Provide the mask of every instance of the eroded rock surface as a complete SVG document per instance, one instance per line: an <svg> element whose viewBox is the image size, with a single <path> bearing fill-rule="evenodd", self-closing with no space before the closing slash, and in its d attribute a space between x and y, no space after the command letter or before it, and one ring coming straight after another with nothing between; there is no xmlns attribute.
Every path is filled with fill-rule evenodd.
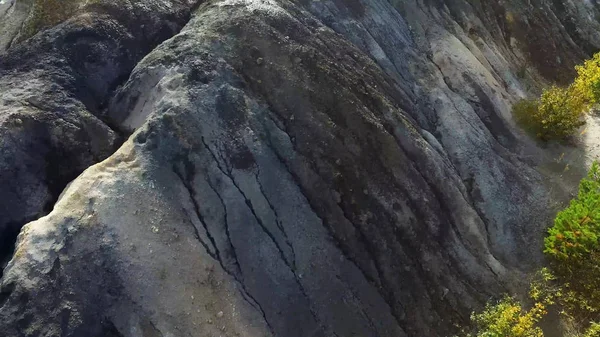
<svg viewBox="0 0 600 337"><path fill-rule="evenodd" d="M476 6L464 1L215 0L201 4L183 30L151 51L152 46L180 29L194 5L182 2L144 1L94 6L88 10L104 13L93 17L85 11L8 49L0 58L2 149L0 179L5 217L16 223L37 217L74 174L109 155L119 143L118 131L132 136L108 159L87 169L66 190L50 214L24 226L16 250L2 278L0 292L0 330L8 336L446 336L467 319L471 310L505 291L520 288L523 273L540 263L540 238L555 195L538 169L550 155L522 136L510 119L510 104L548 81L568 81L572 66L598 47L597 7L592 3L479 1ZM124 75L129 80L117 87Z"/></svg>
<svg viewBox="0 0 600 337"><path fill-rule="evenodd" d="M24 43L14 45L0 56L0 198L0 241L5 248L24 224L48 212L65 186L86 168L108 157L120 145L119 134L100 118L100 112L115 87L125 79L138 61L158 43L176 33L187 21L195 3L184 1L149 1L133 4L108 2L97 2L56 27L44 31ZM17 1L7 10L6 15L28 4Z"/></svg>

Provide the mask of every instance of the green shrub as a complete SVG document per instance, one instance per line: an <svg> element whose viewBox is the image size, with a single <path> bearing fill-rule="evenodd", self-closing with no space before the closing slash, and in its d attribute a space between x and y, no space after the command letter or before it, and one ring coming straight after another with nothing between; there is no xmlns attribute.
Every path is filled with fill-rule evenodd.
<svg viewBox="0 0 600 337"><path fill-rule="evenodd" d="M573 295L548 268L542 268L535 276L530 286L530 299L533 304L529 310L525 310L520 302L511 297L507 296L495 303L488 303L483 311L479 313L471 313L471 328L468 333L463 330L460 337L544 337L543 332L539 326L540 321L548 314L549 307L562 314L562 320L566 325L565 337L600 337L600 325L593 321L594 317L589 316L572 316L573 312L567 310L569 303L573 304Z"/></svg>
<svg viewBox="0 0 600 337"><path fill-rule="evenodd" d="M580 127L586 123L582 119L584 111L580 100L574 93L572 87L565 89L554 86L543 91L539 100L522 100L516 103L513 107L513 114L517 122L527 131L544 141L553 140L564 140L573 134Z"/></svg>
<svg viewBox="0 0 600 337"><path fill-rule="evenodd" d="M513 105L513 113L517 122L530 133L543 140L563 140L574 134L577 129L585 123L582 118L594 105L600 103L600 53L594 55L591 59L576 67L577 76L572 85L566 88L552 87L543 91L541 97L537 100L523 100Z"/></svg>
<svg viewBox="0 0 600 337"><path fill-rule="evenodd" d="M544 253L550 258L552 270L563 285L565 295L564 304L574 316L581 316L595 318L600 312L600 177L600 168L598 163L594 163L587 177L581 181L578 194L568 207L559 213L555 219L553 227L549 229L548 235L545 239L545 248Z"/></svg>
<svg viewBox="0 0 600 337"><path fill-rule="evenodd" d="M586 123L582 119L584 112L581 105L581 100L574 92L572 88L562 89L554 86L544 91L540 99L539 111L542 118L542 133L540 137L543 139L564 139L570 136L580 127Z"/></svg>
<svg viewBox="0 0 600 337"><path fill-rule="evenodd" d="M509 296L495 304L488 304L482 312L471 314L472 331L461 335L465 337L544 337L538 323L547 313L548 308L553 308L559 313L568 330L565 335L571 337L600 337L600 310L600 165L594 162L587 176L580 183L578 195L565 209L558 213L544 241L544 252L550 261L550 268L542 268L536 275L531 283L529 295L533 304L529 310L525 310L521 304Z"/></svg>
<svg viewBox="0 0 600 337"><path fill-rule="evenodd" d="M598 163L594 163L591 168L586 178L581 180L577 197L571 201L569 206L565 209L557 214L554 222L554 226L548 230L549 235L545 238L545 253L557 260L561 262L579 263L589 258L589 254L599 249L600 225L600 171Z"/></svg>
<svg viewBox="0 0 600 337"><path fill-rule="evenodd" d="M535 136L541 135L540 131L541 127L539 112L539 103L537 100L527 99L523 99L514 104L513 109L513 115L517 123L523 127L526 131Z"/></svg>
<svg viewBox="0 0 600 337"><path fill-rule="evenodd" d="M600 337L600 324L596 323L592 323L591 325L583 335L583 337Z"/></svg>
<svg viewBox="0 0 600 337"><path fill-rule="evenodd" d="M574 82L575 89L580 97L588 104L596 104L600 102L600 53L596 53L592 59L585 61L583 65L576 66L577 76Z"/></svg>
<svg viewBox="0 0 600 337"><path fill-rule="evenodd" d="M488 304L481 313L474 313L470 316L473 327L473 332L463 334L463 336L468 337L543 337L542 330L536 326L545 313L545 309L543 305L537 304L530 310L524 310L519 302L513 298L507 296L495 304Z"/></svg>

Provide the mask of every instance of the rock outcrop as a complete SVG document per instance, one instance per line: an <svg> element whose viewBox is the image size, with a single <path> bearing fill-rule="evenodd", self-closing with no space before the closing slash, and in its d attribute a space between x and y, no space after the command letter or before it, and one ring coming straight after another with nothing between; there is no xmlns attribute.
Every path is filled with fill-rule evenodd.
<svg viewBox="0 0 600 337"><path fill-rule="evenodd" d="M58 26L44 31L24 43L16 45L0 57L0 137L1 141L0 156L0 242L6 248L10 239L15 237L22 225L48 212L66 185L89 166L108 157L120 144L119 135L101 117L102 110L115 87L125 80L137 62L157 44L175 34L186 23L195 4L183 1L148 1L131 5L115 4L111 1L97 2L86 11L79 13ZM8 15L26 6L17 2L4 13ZM34 20L22 13L17 12L14 16ZM36 1L46 5L54 2Z"/></svg>
<svg viewBox="0 0 600 337"><path fill-rule="evenodd" d="M472 309L509 289L520 289L521 277L529 268L540 264L540 241L545 222L553 211L548 205L564 193L551 190L540 170L549 154L519 133L510 116L511 103L549 81L566 82L572 76L572 66L600 47L596 3L465 1L214 0L205 2L166 0L82 3L69 19L26 40L27 32L14 28L0 58L0 240L8 241L24 225L11 260L0 282L0 331L7 336L445 336L464 323ZM33 5L11 20L31 20ZM67 183L89 166L53 203Z"/></svg>

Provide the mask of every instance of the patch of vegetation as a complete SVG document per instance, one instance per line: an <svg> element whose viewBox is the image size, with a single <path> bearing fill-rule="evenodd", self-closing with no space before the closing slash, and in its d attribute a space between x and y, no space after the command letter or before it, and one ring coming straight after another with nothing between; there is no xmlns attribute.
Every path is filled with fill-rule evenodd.
<svg viewBox="0 0 600 337"><path fill-rule="evenodd" d="M78 10L88 3L84 0L34 0L31 6L29 15L25 21L20 36L20 40L24 40L33 36L42 30L56 25L64 21L73 15Z"/></svg>
<svg viewBox="0 0 600 337"><path fill-rule="evenodd" d="M545 309L541 306L534 307L530 310L524 310L519 302L515 299L511 297L506 297L495 304L488 304L484 310L480 313L473 313L470 317L474 327L472 332L463 333L465 337L543 337L543 331L536 325L543 316Z"/></svg>
<svg viewBox="0 0 600 337"><path fill-rule="evenodd" d="M576 66L577 76L573 85L577 93L585 103L596 104L600 102L600 53L596 53L590 60L585 61L583 65Z"/></svg>
<svg viewBox="0 0 600 337"><path fill-rule="evenodd" d="M585 124L583 117L590 110L592 106L600 102L600 52L591 59L576 67L577 76L573 84L565 88L554 86L544 90L540 98L535 100L523 100L516 103L513 107L513 114L518 124L522 126L527 132L544 141L555 140L562 141L573 135L578 128Z"/></svg>
<svg viewBox="0 0 600 337"><path fill-rule="evenodd" d="M600 337L600 324L594 323L592 323L590 327L585 333L583 336L584 337Z"/></svg>
<svg viewBox="0 0 600 337"><path fill-rule="evenodd" d="M539 112L539 103L537 100L529 99L524 99L519 101L513 105L513 115L517 123L522 126L525 130L533 135L537 136L538 130L542 124L540 122L536 122L540 119Z"/></svg>
<svg viewBox="0 0 600 337"><path fill-rule="evenodd" d="M590 317L597 316L600 312L600 169L598 163L594 163L587 177L580 182L578 196L572 200L569 206L558 214L548 235L545 239L545 248L544 253L551 259L551 267L567 296L563 304L573 315L580 317Z"/></svg>
<svg viewBox="0 0 600 337"><path fill-rule="evenodd" d="M517 122L529 133L544 141L555 140L562 141L573 135L576 130L585 124L582 118L584 116L585 110L580 101L571 89L564 89L555 86L546 89L538 100L522 100L516 103L513 107L513 114Z"/></svg>
<svg viewBox="0 0 600 337"><path fill-rule="evenodd" d="M557 214L553 225L549 230L544 242L544 252L550 261L550 266L539 271L530 286L529 302L533 304L526 308L515 299L507 297L496 303L490 304L480 313L475 313L471 315L472 328L467 332L461 333L462 337L544 337L543 333L539 326L539 322L551 308L559 313L568 330L566 337L600 337L600 271L600 164L594 163L586 178L582 179L577 197L570 202L569 206Z"/></svg>

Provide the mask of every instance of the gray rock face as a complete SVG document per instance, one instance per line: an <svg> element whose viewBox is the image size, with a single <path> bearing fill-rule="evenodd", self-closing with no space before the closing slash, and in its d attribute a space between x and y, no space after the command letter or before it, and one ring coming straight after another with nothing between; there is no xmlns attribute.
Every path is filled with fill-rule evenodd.
<svg viewBox="0 0 600 337"><path fill-rule="evenodd" d="M31 2L27 1L5 0L0 0L0 31L3 31L0 35L0 52L4 52L14 41L19 30L27 16L30 8Z"/></svg>
<svg viewBox="0 0 600 337"><path fill-rule="evenodd" d="M482 1L475 7L464 1L350 1L222 0L202 3L183 30L151 51L151 47L183 26L193 3L154 1L99 5L0 53L0 143L0 177L4 227L15 228L39 216L69 179L96 161L65 190L49 215L27 224L20 233L15 252L2 277L0 292L0 330L7 336L417 336L447 336L489 297L519 288L522 274L540 263L540 242L552 195L536 167L544 162L547 154L521 135L510 119L510 104L547 80L566 81L573 65L599 46L597 23L587 18L598 10L593 4L562 2L501 5L494 1ZM120 139L116 131L133 134L110 156Z"/></svg>
<svg viewBox="0 0 600 337"><path fill-rule="evenodd" d="M137 62L159 42L173 35L187 22L193 3L184 1L149 1L135 5L115 4L111 2L96 2L92 8L75 16L58 26L43 32L24 43L14 45L10 50L0 55L0 168L0 243L6 247L10 238L14 238L22 225L48 212L64 187L87 167L109 156L121 142L117 133L98 117L112 90L126 77ZM28 4L16 1L5 15Z"/></svg>

